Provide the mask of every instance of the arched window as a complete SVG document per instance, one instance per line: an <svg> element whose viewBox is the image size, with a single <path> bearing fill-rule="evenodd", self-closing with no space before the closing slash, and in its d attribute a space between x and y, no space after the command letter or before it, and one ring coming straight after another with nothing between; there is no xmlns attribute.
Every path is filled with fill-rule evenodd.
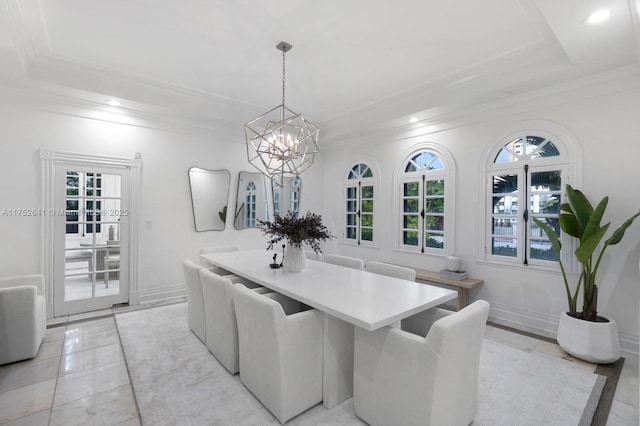
<svg viewBox="0 0 640 426"><path fill-rule="evenodd" d="M547 137L529 134L510 138L498 145L496 154L491 156L492 163L488 165L488 218L485 249L486 257L490 259L515 263L544 265L547 261L556 261L556 255L549 241L541 230L531 219L537 216L555 229L560 237L559 217L562 193L567 177L568 163L566 154L556 142Z"/></svg>
<svg viewBox="0 0 640 426"><path fill-rule="evenodd" d="M347 175L345 186L346 209L345 214L345 231L344 236L345 240L354 242L358 244L372 244L374 240L374 192L375 188L374 173L369 165L362 163L358 163L351 167Z"/></svg>
<svg viewBox="0 0 640 426"><path fill-rule="evenodd" d="M245 190L245 227L256 227L256 184L252 181L247 183Z"/></svg>
<svg viewBox="0 0 640 426"><path fill-rule="evenodd" d="M403 164L400 180L401 206L401 228L400 247L414 251L438 253L450 253L452 218L452 210L450 168L441 154L432 149L426 148L412 152Z"/></svg>

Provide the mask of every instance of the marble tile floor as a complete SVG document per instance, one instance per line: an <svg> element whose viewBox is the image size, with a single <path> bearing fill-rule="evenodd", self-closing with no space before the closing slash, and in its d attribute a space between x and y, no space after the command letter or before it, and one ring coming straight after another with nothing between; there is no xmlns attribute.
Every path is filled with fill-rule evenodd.
<svg viewBox="0 0 640 426"><path fill-rule="evenodd" d="M73 315L51 321L39 353L34 359L0 366L0 425L122 425L141 425L134 392L132 388L118 333L113 315L117 313L183 302L185 298L177 298L154 303L120 307L78 315ZM638 406L639 373L637 357L627 356L621 372L607 421L595 423L610 426L639 425ZM594 371L595 365L571 358L547 337L537 338L529 333L514 332L498 324L487 325L485 338L528 351L537 351L556 356L590 371Z"/></svg>

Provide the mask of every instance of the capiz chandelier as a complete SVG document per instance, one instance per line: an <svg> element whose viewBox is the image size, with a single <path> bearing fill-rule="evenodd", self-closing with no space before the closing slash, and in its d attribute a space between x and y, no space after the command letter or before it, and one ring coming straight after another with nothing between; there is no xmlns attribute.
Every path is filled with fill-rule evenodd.
<svg viewBox="0 0 640 426"><path fill-rule="evenodd" d="M305 119L303 115L294 112L285 106L285 53L293 47L285 42L281 42L275 47L282 52L282 104L257 117L245 124L245 134L247 146L248 161L262 173L270 178L276 184L284 187L292 181L313 164L315 155L318 151L317 145L319 130L316 126ZM279 179L273 178L279 175Z"/></svg>

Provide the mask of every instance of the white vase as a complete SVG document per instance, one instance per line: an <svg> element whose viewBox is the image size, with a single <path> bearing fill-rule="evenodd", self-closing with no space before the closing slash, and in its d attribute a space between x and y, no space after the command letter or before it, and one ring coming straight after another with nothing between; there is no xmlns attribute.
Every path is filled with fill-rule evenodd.
<svg viewBox="0 0 640 426"><path fill-rule="evenodd" d="M297 247L291 244L287 244L286 250L284 256L282 264L287 271L296 273L301 271L305 268L306 264L306 257L301 247Z"/></svg>
<svg viewBox="0 0 640 426"><path fill-rule="evenodd" d="M557 339L560 346L568 353L580 359L593 363L606 364L614 362L619 359L621 350L617 326L616 322L610 319L606 322L595 322L578 319L573 317L566 312L563 312L560 317Z"/></svg>

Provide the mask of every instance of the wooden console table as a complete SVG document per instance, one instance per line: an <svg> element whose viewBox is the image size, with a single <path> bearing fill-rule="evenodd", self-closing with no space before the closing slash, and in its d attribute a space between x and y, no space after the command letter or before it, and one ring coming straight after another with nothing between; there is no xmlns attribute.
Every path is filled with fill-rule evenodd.
<svg viewBox="0 0 640 426"><path fill-rule="evenodd" d="M483 280L471 278L467 278L463 280L454 280L440 277L439 272L421 269L415 269L416 273L416 281L422 281L428 283L433 283L457 287L458 294L457 299L457 310L460 310L469 304L469 290L480 286L484 284Z"/></svg>

